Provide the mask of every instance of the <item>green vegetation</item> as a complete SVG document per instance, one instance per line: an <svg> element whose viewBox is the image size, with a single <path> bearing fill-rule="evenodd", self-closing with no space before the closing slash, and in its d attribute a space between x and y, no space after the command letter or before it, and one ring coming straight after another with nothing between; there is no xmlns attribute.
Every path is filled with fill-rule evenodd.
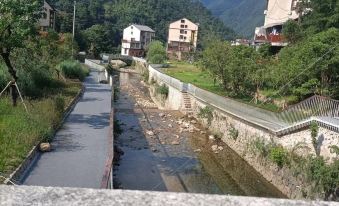
<svg viewBox="0 0 339 206"><path fill-rule="evenodd" d="M157 93L161 95L166 98L168 97L169 91L169 87L165 84L161 84L160 86L156 84L155 88L157 89L155 89L156 93Z"/></svg>
<svg viewBox="0 0 339 206"><path fill-rule="evenodd" d="M285 149L281 146L276 144L273 142L269 143L265 143L265 140L262 138L257 138L253 141L249 143L250 151L254 154L258 154L262 158L268 160L277 165L280 169L285 167L291 169L295 177L301 178L306 181L304 185L309 185L303 189L305 194L305 198L323 198L326 200L331 200L330 198L335 197L336 190L339 185L339 160L337 157L332 163L328 163L323 157L310 155L306 157L302 157L296 154L294 150L290 151ZM295 149L301 148L302 145L297 145Z"/></svg>
<svg viewBox="0 0 339 206"><path fill-rule="evenodd" d="M52 136L54 129L56 129L60 122L63 112L65 108L65 104L69 104L81 88L81 83L70 83L61 84L59 88L52 89L47 93L44 94L45 98L40 98L26 103L28 107L29 113L28 115L21 104L16 107L12 107L8 98L1 98L0 101L0 172L3 173L8 174L14 170L24 159L28 153L35 145L41 141L48 141Z"/></svg>
<svg viewBox="0 0 339 206"><path fill-rule="evenodd" d="M274 146L276 147L272 147L269 152L269 156L270 160L278 165L278 167L282 168L287 162L287 153L285 149L281 146Z"/></svg>
<svg viewBox="0 0 339 206"><path fill-rule="evenodd" d="M316 122L312 122L310 126L311 133L312 143L312 144L317 155L319 155L318 148L318 139L319 127Z"/></svg>
<svg viewBox="0 0 339 206"><path fill-rule="evenodd" d="M147 57L148 62L152 64L161 64L165 63L165 62L167 58L166 48L164 46L160 41L153 41L149 46L148 48Z"/></svg>
<svg viewBox="0 0 339 206"><path fill-rule="evenodd" d="M185 82L187 82L217 94L230 97L247 103L254 104L269 110L276 111L282 110L286 106L296 103L314 95L319 95L328 96L335 99L339 98L339 20L337 20L339 15L339 8L338 1L325 1L315 0L310 2L306 2L308 5L301 4L300 9L308 12L299 22L289 21L284 25L283 32L289 42L288 46L281 49L281 51L273 50L269 45L263 45L258 52L254 48L243 46L232 46L227 42L213 38L206 42L205 49L197 55L198 59L198 69L189 68L182 63L166 69L166 73ZM312 11L304 9L310 7ZM318 17L322 18L321 22Z"/></svg>
<svg viewBox="0 0 339 206"><path fill-rule="evenodd" d="M275 112L280 110L279 107L270 102L262 103L264 102L257 101L257 105L251 101L254 99L250 96L238 95L234 95L234 91L233 93L228 90L225 90L221 85L217 78L213 77L211 73L205 69L200 69L197 65L184 62L171 61L168 68L164 69L165 73L183 82L192 84L198 87L219 95L227 97L231 97L241 102L257 106ZM286 97L291 99L291 101L296 101L292 98Z"/></svg>
<svg viewBox="0 0 339 206"><path fill-rule="evenodd" d="M239 136L239 131L236 129L235 128L232 124L230 127L231 127L228 132L229 132L229 136L234 140L236 141Z"/></svg>
<svg viewBox="0 0 339 206"><path fill-rule="evenodd" d="M72 79L78 79L81 81L82 81L86 78L85 77L89 75L89 69L84 66L82 66L79 62L72 60L66 60L62 62L57 66L67 78Z"/></svg>
<svg viewBox="0 0 339 206"><path fill-rule="evenodd" d="M97 56L99 52L113 53L117 53L121 44L121 38L123 29L132 23L148 25L157 32L157 37L161 42L166 42L167 38L168 27L170 23L185 17L200 24L199 40L202 40L213 34L223 38L233 38L234 32L225 26L222 21L212 15L210 11L204 7L202 3L194 0L147 0L143 1L127 0L77 0L77 18L76 39L81 50L86 50L90 54ZM65 0L50 0L49 2L62 12L58 15L57 24L57 30L63 33L71 33L72 27L73 1Z"/></svg>
<svg viewBox="0 0 339 206"><path fill-rule="evenodd" d="M213 109L211 107L207 106L203 108L200 108L199 110L198 117L200 118L207 119L208 125L211 125L214 115L213 117Z"/></svg>
<svg viewBox="0 0 339 206"><path fill-rule="evenodd" d="M190 83L200 88L205 89L214 93L221 95L225 95L225 93L222 88L221 89L217 83L215 83L214 85L212 76L206 71L202 70L195 65L184 62L178 62L172 61L168 69L165 69L165 73L177 79L186 83Z"/></svg>
<svg viewBox="0 0 339 206"><path fill-rule="evenodd" d="M41 16L39 12L42 6L42 1L33 0L25 1L14 0L12 1L5 1L0 3L0 12L2 17L0 20L0 54L2 58L0 60L0 90L2 91L9 81L17 83L28 109L28 114L25 110L23 104L17 104L18 92L14 86L6 90L0 98L0 173L9 174L22 162L28 153L38 142L50 140L54 131L60 124L65 109L78 93L81 88L81 83L67 81L66 77L75 77L81 79L89 72L81 68L80 64L67 59L72 59L72 47L77 51L77 45L72 43L72 35L68 34L59 34L53 31L38 33L36 29L36 22Z"/></svg>

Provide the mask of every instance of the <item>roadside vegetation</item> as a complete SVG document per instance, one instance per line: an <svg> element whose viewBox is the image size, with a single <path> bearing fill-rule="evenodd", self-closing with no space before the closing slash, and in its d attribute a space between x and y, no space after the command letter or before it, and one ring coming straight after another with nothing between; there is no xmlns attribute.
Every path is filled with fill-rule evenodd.
<svg viewBox="0 0 339 206"><path fill-rule="evenodd" d="M262 45L258 51L251 47L243 46L231 46L228 42L218 39L210 39L203 51L195 55L198 57L194 65L183 62L173 62L165 72L174 77L220 95L231 97L238 100L249 103L274 111L279 111L289 105L294 104L307 98L314 95L321 95L330 97L335 99L339 99L339 20L338 16L339 6L337 1L323 1L315 0L301 5L301 9L311 8L312 12L309 12L298 22L291 20L285 23L283 32L289 45L283 48L277 53L272 50L269 45Z"/></svg>
<svg viewBox="0 0 339 206"><path fill-rule="evenodd" d="M27 107L27 112L19 97L19 92L12 86L6 89L0 98L0 174L8 175L23 161L31 149L38 143L42 141L50 141L55 130L61 122L65 109L79 92L82 86L80 81L83 80L88 73L88 69L86 69L73 59L72 54L72 47L76 50L78 45L73 44L71 34L59 34L53 31L43 32L39 32L36 27L35 23L40 16L38 12L41 8L37 1L31 4L22 1L15 3L9 1L0 4L0 13L7 14L8 18L0 18L0 30L5 32L0 36L0 92L4 89L9 82L16 83Z"/></svg>

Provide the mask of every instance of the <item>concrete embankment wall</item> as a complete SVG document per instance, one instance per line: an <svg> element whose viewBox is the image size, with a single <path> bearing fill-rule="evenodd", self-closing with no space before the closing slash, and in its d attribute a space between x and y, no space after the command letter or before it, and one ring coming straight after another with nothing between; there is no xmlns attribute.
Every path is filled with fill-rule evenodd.
<svg viewBox="0 0 339 206"><path fill-rule="evenodd" d="M253 152L249 152L252 150L253 142L258 139L263 140L267 143L273 142L280 145L289 150L296 150L297 154L303 155L316 154L312 143L311 132L307 127L279 137L274 131L259 124L254 123L245 118L242 118L219 108L210 103L211 99L202 99L188 93L191 101L192 111L192 115L203 123L203 125L218 136L229 146L249 163L253 167L265 177L269 181L290 198L303 198L305 191L309 189L309 185L304 184L306 181L300 177L295 177L292 171L287 168L281 168L266 159L261 157ZM183 92L187 91L188 86L176 79L170 77L161 72L161 69L151 64L148 69L149 73L149 81L151 89L151 93L161 108L173 110L180 110L184 112ZM319 143L318 148L321 156L328 158L330 162L332 158L336 158L336 154L331 153L329 146L334 145L339 146L339 134L324 127L319 127ZM201 109L209 106L213 111L213 118L210 123L205 119L198 117ZM155 92L155 85L160 85L165 83L169 89L168 97L164 98ZM234 138L234 132L239 133Z"/></svg>

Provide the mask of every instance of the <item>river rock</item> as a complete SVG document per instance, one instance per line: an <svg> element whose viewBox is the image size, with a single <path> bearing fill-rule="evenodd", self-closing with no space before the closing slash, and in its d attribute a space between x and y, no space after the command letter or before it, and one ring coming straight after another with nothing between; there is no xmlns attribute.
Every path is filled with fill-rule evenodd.
<svg viewBox="0 0 339 206"><path fill-rule="evenodd" d="M192 125L193 124L196 124L198 122L195 120L191 120Z"/></svg>
<svg viewBox="0 0 339 206"><path fill-rule="evenodd" d="M146 134L150 136L154 136L154 132L152 131L147 131Z"/></svg>
<svg viewBox="0 0 339 206"><path fill-rule="evenodd" d="M201 149L197 149L195 150L193 151L195 152L201 152Z"/></svg>
<svg viewBox="0 0 339 206"><path fill-rule="evenodd" d="M183 128L179 128L179 132L180 134L183 133Z"/></svg>
<svg viewBox="0 0 339 206"><path fill-rule="evenodd" d="M179 145L180 143L180 142L176 140L171 143L173 145Z"/></svg>
<svg viewBox="0 0 339 206"><path fill-rule="evenodd" d="M213 152L218 151L218 145L212 145L212 147L211 147Z"/></svg>
<svg viewBox="0 0 339 206"><path fill-rule="evenodd" d="M164 113L160 113L159 116L160 117L162 118L166 116Z"/></svg>
<svg viewBox="0 0 339 206"><path fill-rule="evenodd" d="M190 123L184 122L183 125L185 128L189 128L190 127Z"/></svg>
<svg viewBox="0 0 339 206"><path fill-rule="evenodd" d="M168 125L169 128L173 128L173 125L171 124Z"/></svg>
<svg viewBox="0 0 339 206"><path fill-rule="evenodd" d="M221 146L218 146L218 150L223 151L225 149Z"/></svg>
<svg viewBox="0 0 339 206"><path fill-rule="evenodd" d="M194 129L195 129L193 125L190 125L189 129L187 130L191 133L194 133Z"/></svg>
<svg viewBox="0 0 339 206"><path fill-rule="evenodd" d="M51 144L49 143L41 143L39 147L39 148L41 152L50 152L51 150Z"/></svg>
<svg viewBox="0 0 339 206"><path fill-rule="evenodd" d="M209 135L209 139L214 141L215 140L215 136L213 135Z"/></svg>
<svg viewBox="0 0 339 206"><path fill-rule="evenodd" d="M201 131L200 134L206 134L206 132L205 131Z"/></svg>

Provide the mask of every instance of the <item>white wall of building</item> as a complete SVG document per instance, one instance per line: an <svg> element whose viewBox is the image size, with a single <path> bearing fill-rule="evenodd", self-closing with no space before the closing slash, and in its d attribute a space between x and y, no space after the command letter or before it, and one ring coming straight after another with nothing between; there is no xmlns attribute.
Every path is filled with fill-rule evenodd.
<svg viewBox="0 0 339 206"><path fill-rule="evenodd" d="M124 28L123 36L123 40L130 41L133 39L135 40L133 41L139 41L141 40L140 35L141 37L141 31L137 28L132 25L130 26L125 29Z"/></svg>
<svg viewBox="0 0 339 206"><path fill-rule="evenodd" d="M297 12L293 9L294 5L297 1L293 0L269 0L265 18L265 26L268 26L274 24L282 24L288 20L291 19L297 19L299 15L298 16Z"/></svg>
<svg viewBox="0 0 339 206"><path fill-rule="evenodd" d="M195 47L197 43L198 31L198 26L199 25L195 24L187 19L181 19L183 20L179 20L170 24L169 30L168 43L175 42L183 42L188 43L193 42L193 43ZM184 37L185 38L180 38L180 36ZM180 32L183 31L184 31L184 33Z"/></svg>

